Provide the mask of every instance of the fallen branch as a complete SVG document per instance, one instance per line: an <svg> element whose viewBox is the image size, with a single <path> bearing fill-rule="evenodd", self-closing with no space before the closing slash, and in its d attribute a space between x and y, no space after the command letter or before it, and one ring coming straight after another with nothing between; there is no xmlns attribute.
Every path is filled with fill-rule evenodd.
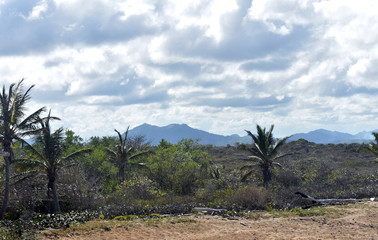
<svg viewBox="0 0 378 240"><path fill-rule="evenodd" d="M222 209L208 208L200 207L196 207L191 210L194 212L225 212L228 210L226 209Z"/></svg>
<svg viewBox="0 0 378 240"><path fill-rule="evenodd" d="M296 192L294 193L300 195L304 198L306 198L312 201L312 203L327 204L340 204L351 203L355 203L359 201L356 199L316 199L310 196L300 192Z"/></svg>

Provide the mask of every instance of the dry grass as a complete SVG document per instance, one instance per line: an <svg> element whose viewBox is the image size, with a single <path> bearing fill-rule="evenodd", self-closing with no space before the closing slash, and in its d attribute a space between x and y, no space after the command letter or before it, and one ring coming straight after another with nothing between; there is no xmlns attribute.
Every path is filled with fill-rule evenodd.
<svg viewBox="0 0 378 240"><path fill-rule="evenodd" d="M184 217L169 217L167 218L159 218L137 219L121 221L117 220L107 220L95 219L91 221L81 224L71 226L65 229L48 229L41 232L43 236L49 239L51 238L55 238L71 236L77 236L84 235L93 234L97 232L103 232L110 231L113 229L118 229L122 228L127 230L131 228L139 228L143 226L151 227L163 226L173 224L182 224L193 223L197 222L193 219Z"/></svg>

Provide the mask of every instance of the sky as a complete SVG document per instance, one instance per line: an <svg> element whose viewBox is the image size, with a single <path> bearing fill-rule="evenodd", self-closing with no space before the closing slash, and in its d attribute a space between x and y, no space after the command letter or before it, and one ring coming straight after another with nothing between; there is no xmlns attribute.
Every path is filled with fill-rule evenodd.
<svg viewBox="0 0 378 240"><path fill-rule="evenodd" d="M234 134L245 135L244 129L254 131L256 124L268 127L275 124L274 135L280 137L321 128L351 133L378 129L378 0L179 0L30 0L26 1L0 0L0 84L7 87L25 77L24 89L34 84L28 108L30 112L44 106L62 120L56 126L63 126L83 137L114 135L114 128L124 132L127 127L133 128L144 123L160 126L176 123L181 123L216 134L229 135Z"/></svg>

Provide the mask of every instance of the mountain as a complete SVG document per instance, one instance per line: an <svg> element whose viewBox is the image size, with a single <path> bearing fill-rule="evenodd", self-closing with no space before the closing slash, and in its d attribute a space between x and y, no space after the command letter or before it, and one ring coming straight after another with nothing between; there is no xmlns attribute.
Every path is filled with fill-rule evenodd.
<svg viewBox="0 0 378 240"><path fill-rule="evenodd" d="M152 125L147 124L143 124L130 130L129 133L130 136L135 136L140 135L145 136L148 141L150 141L152 145L158 145L162 138L167 141L173 143L178 143L181 139L186 138L195 140L198 139L200 144L211 144L217 146L224 146L228 144L234 145L237 142L243 143L247 143L251 139L247 137L241 137L236 134L230 136L226 136L209 133L205 131L197 129L192 128L185 124L171 124L166 126L160 127Z"/></svg>
<svg viewBox="0 0 378 240"><path fill-rule="evenodd" d="M134 128L129 131L129 136L135 136L140 135L145 136L148 141L153 145L158 145L162 138L171 143L176 143L185 138L189 138L194 140L199 139L199 144L211 144L217 146L235 145L235 143L251 143L251 138L248 136L240 137L239 135L235 134L228 136L214 134L201 130L192 128L185 124L172 124L161 127L147 124L143 124ZM354 135L347 133L326 130L324 129L319 129L306 133L298 133L289 138L288 142L300 139L304 139L310 142L321 144L355 143L369 142L373 140L372 131L368 132L366 131L358 133ZM378 133L378 130L373 131Z"/></svg>
<svg viewBox="0 0 378 240"><path fill-rule="evenodd" d="M346 133L339 132L335 131L330 131L323 129L320 129L306 133L302 133L294 134L290 139L289 137L289 141L295 141L299 139L304 139L310 142L319 143L332 143L341 142L346 139L353 139L353 135Z"/></svg>
<svg viewBox="0 0 378 240"><path fill-rule="evenodd" d="M323 129L320 129L306 133L302 133L294 134L290 139L289 137L288 141L295 141L302 138L310 142L312 142L320 144L326 144L333 143L331 144L348 143L358 143L369 142L373 140L372 132L377 132L378 130L367 132L366 131L358 133L354 135L347 133L340 132L336 131L331 131Z"/></svg>

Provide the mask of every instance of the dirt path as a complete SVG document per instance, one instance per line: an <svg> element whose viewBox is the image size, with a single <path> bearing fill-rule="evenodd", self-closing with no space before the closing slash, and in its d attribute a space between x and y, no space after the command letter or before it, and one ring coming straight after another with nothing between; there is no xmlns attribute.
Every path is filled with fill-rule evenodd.
<svg viewBox="0 0 378 240"><path fill-rule="evenodd" d="M115 226L110 228L106 227L87 231L80 231L67 233L64 238L53 234L45 235L43 239L57 239L61 240L76 239L90 240L105 239L133 239L137 240L144 239L206 239L210 240L233 239L319 239L362 239L367 240L374 239L378 240L378 202L368 202L368 203L352 205L345 210L341 217L333 217L333 218L321 216L311 217L298 217L260 218L256 220L239 218L236 220L230 220L216 216L192 216L184 222L166 219L158 222L134 222L130 225Z"/></svg>

